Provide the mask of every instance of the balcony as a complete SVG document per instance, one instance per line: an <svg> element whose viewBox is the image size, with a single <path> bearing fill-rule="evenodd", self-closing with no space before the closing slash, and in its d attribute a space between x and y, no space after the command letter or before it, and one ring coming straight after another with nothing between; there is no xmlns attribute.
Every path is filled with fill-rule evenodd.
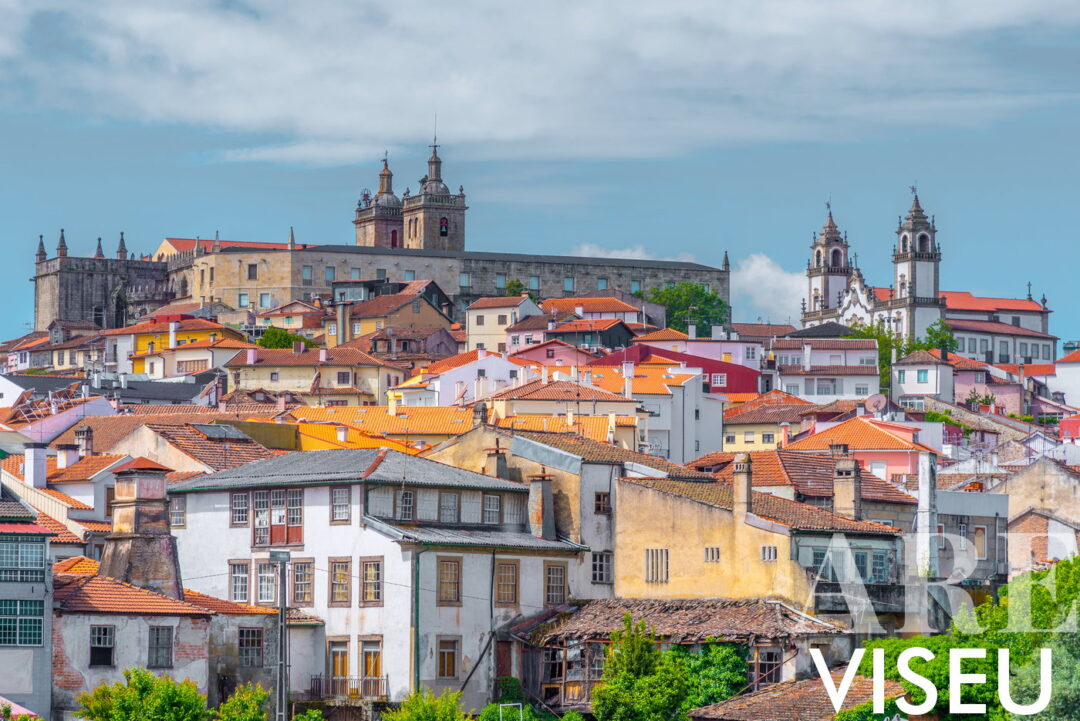
<svg viewBox="0 0 1080 721"><path fill-rule="evenodd" d="M864 585L865 592L876 613L890 613L903 611L904 605L904 585L899 583L868 583ZM848 603L840 583L825 581L818 581L814 589L815 605L815 613L849 613Z"/></svg>
<svg viewBox="0 0 1080 721"><path fill-rule="evenodd" d="M307 695L309 700L356 702L365 701L388 701L388 676L372 677L332 676L328 677L321 675L312 675Z"/></svg>

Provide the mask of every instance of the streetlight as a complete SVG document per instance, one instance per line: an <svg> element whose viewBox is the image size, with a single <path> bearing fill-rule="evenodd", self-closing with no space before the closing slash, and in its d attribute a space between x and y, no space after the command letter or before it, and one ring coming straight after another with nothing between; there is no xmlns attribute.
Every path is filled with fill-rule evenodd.
<svg viewBox="0 0 1080 721"><path fill-rule="evenodd" d="M269 550L269 562L279 564L279 598L277 679L275 696L276 700L276 711L275 718L279 721L287 721L288 717L287 709L288 701L288 659L287 626L287 566L291 559L291 552L287 550Z"/></svg>

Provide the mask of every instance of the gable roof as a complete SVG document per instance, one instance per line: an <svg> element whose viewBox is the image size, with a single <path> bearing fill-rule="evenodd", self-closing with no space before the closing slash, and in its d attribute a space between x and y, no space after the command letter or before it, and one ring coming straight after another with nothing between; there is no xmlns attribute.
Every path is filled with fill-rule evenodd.
<svg viewBox="0 0 1080 721"><path fill-rule="evenodd" d="M483 358L502 357L501 353L479 349L475 349L433 362L424 369L426 374L438 375L450 370L475 362ZM503 359L520 366L535 366L534 362L509 356Z"/></svg>
<svg viewBox="0 0 1080 721"><path fill-rule="evenodd" d="M642 453L611 444L590 439L578 434L520 430L499 429L502 433L558 449L580 458L585 462L612 465L623 465L631 463L646 467L670 477L700 481L713 480L709 474L675 464L663 458Z"/></svg>
<svg viewBox="0 0 1080 721"><path fill-rule="evenodd" d="M557 401L589 401L620 402L635 406L637 401L608 391L594 385L587 385L570 381L557 380L546 383L541 379L515 387L509 387L491 395L490 400L534 400Z"/></svg>
<svg viewBox="0 0 1080 721"><path fill-rule="evenodd" d="M543 416L529 415L515 415L497 419L494 425L513 430L527 430L560 433L575 433L599 442L607 442L609 427L609 419L607 415L599 416L578 415L574 414L572 426L568 425L568 418L564 415ZM616 416L615 427L637 427L639 419L635 416Z"/></svg>
<svg viewBox="0 0 1080 721"><path fill-rule="evenodd" d="M732 328L739 336L741 340L767 339L779 336L783 336L796 331L794 325L786 324L752 323L730 323Z"/></svg>
<svg viewBox="0 0 1080 721"><path fill-rule="evenodd" d="M944 323L954 330L1016 336L1023 336L1051 340L1057 340L1055 336L1019 326L993 321L945 318Z"/></svg>
<svg viewBox="0 0 1080 721"><path fill-rule="evenodd" d="M80 458L74 463L63 469L58 468L57 456L47 456L46 461L46 481L50 484L55 484L87 482L100 473L123 461L128 456L121 454L101 454ZM25 480L25 456L21 454L13 454L0 461L0 467L16 479Z"/></svg>
<svg viewBox="0 0 1080 721"><path fill-rule="evenodd" d="M506 296L484 297L478 299L468 306L466 310L472 310L517 307L530 298L526 292L519 296Z"/></svg>
<svg viewBox="0 0 1080 721"><path fill-rule="evenodd" d="M764 492L752 491L751 512L757 516L800 531L815 531L883 535L901 534L903 530L872 521L848 519L816 506L787 499ZM663 478L645 478L623 477L619 481L648 488L658 492L681 497L691 501L729 511L734 510L732 483L721 480L709 482L693 482Z"/></svg>
<svg viewBox="0 0 1080 721"><path fill-rule="evenodd" d="M272 457L274 453L234 427L226 424L219 425L201 424L161 424L151 423L146 426L177 449L214 470L223 470L254 461ZM229 437L220 437L213 429L218 429Z"/></svg>
<svg viewBox="0 0 1080 721"><path fill-rule="evenodd" d="M357 348L339 346L329 349L306 349L299 353L290 348L280 349L257 348L254 366L273 367L299 366L308 367L349 366L376 366L398 368L394 364L379 359ZM225 363L225 367L251 367L247 359L247 350L239 352ZM326 360L320 360L322 352L326 354Z"/></svg>
<svg viewBox="0 0 1080 721"><path fill-rule="evenodd" d="M665 328L644 334L631 339L634 342L688 340L689 336L687 334L671 328Z"/></svg>
<svg viewBox="0 0 1080 721"><path fill-rule="evenodd" d="M62 574L54 576L54 609L61 613L77 613L203 617L211 615L209 611L159 593L103 576Z"/></svg>
<svg viewBox="0 0 1080 721"><path fill-rule="evenodd" d="M961 291L939 291L938 297L944 299L948 310L961 311L986 311L991 312L1000 311L1049 312L1041 304L1033 300L974 296L971 292Z"/></svg>
<svg viewBox="0 0 1080 721"><path fill-rule="evenodd" d="M1056 365L1053 363L1045 363L1039 364L1033 363L1031 364L997 364L995 367L1012 374L1018 376L1020 375L1020 367L1023 365L1025 377L1036 376L1056 375Z"/></svg>
<svg viewBox="0 0 1080 721"><path fill-rule="evenodd" d="M752 424L779 424L783 423L796 424L800 423L803 415L807 412L806 406L799 404L769 404L747 409L743 403L725 414L724 426L732 426ZM794 432L798 432L797 427Z"/></svg>
<svg viewBox="0 0 1080 721"><path fill-rule="evenodd" d="M678 363L659 363L654 356L652 362L634 365L634 374L631 380L631 393L645 395L671 395L671 388L682 386L701 377L700 373L688 371L679 367ZM595 385L615 395L621 394L625 386L625 378L622 373L622 366L600 366L591 364L580 369Z"/></svg>
<svg viewBox="0 0 1080 721"><path fill-rule="evenodd" d="M428 298L418 292L411 292L406 290L398 293L380 295L365 301L355 302L348 308L348 314L350 318L379 318L384 317L400 309L404 306L414 301L425 303L440 313L443 312L435 307ZM327 315L324 322L334 322L335 316Z"/></svg>
<svg viewBox="0 0 1080 721"><path fill-rule="evenodd" d="M129 326L102 331L101 335L109 336L122 335L151 334L168 333L170 329L170 321L159 321L152 319ZM222 331L239 336L239 332L229 327L216 322L200 318L185 318L179 320L177 330L181 332L204 331Z"/></svg>
<svg viewBox="0 0 1080 721"><path fill-rule="evenodd" d="M786 338L843 338L850 335L853 331L851 327L832 321L796 330L790 333L786 334Z"/></svg>
<svg viewBox="0 0 1080 721"><path fill-rule="evenodd" d="M913 352L895 362L894 365L910 365L921 364L944 365L952 365L945 361L941 360L940 353L934 354L926 350L921 349Z"/></svg>
<svg viewBox="0 0 1080 721"><path fill-rule="evenodd" d="M876 339L846 338L818 338L806 337L794 338L776 338L769 347L773 350L800 350L805 346L809 346L813 350L869 350L876 351L878 347Z"/></svg>
<svg viewBox="0 0 1080 721"><path fill-rule="evenodd" d="M581 308L584 313L613 312L640 312L638 308L615 297L571 297L569 298L550 298L543 301L540 306L545 313L549 314L553 311L558 312L576 312L577 308Z"/></svg>
<svg viewBox="0 0 1080 721"><path fill-rule="evenodd" d="M137 428L148 423L179 425L186 423L209 423L215 420L244 420L258 414L250 412L223 412L196 406L186 406L188 410L175 413L165 412L157 414L128 413L112 416L86 416L51 442L49 446L54 448L61 444L72 444L77 442L75 433L79 428L88 427L92 432L95 452L108 452L121 440L127 436ZM260 415L268 416L280 412L275 408Z"/></svg>
<svg viewBox="0 0 1080 721"><path fill-rule="evenodd" d="M604 357L590 351L556 338L552 338L540 343L536 343L524 346L510 353L510 357L549 346L558 346L568 348L573 350L579 354L591 358Z"/></svg>
<svg viewBox="0 0 1080 721"><path fill-rule="evenodd" d="M506 331L511 333L529 331L547 330L549 323L554 323L557 325L577 317L573 312L558 312L555 314L547 313L527 316L516 323L506 328Z"/></svg>
<svg viewBox="0 0 1080 721"><path fill-rule="evenodd" d="M863 416L859 416L822 430L792 442L785 449L793 451L829 451L832 444L846 444L850 451L871 450L898 450L930 452L936 454L935 450L921 443L908 441L904 432L908 427L875 420Z"/></svg>
<svg viewBox="0 0 1080 721"><path fill-rule="evenodd" d="M366 433L378 433L399 436L447 435L458 435L471 429L474 425L472 409L455 406L406 406L398 405L394 415L389 415L388 406L350 406L328 407L301 406L287 412L288 416L300 421L343 424Z"/></svg>
<svg viewBox="0 0 1080 721"><path fill-rule="evenodd" d="M54 545L77 545L82 546L84 542L82 538L69 530L68 527L45 513L39 512L35 521L37 525L47 529L54 535L49 542Z"/></svg>
<svg viewBox="0 0 1080 721"><path fill-rule="evenodd" d="M632 334L623 321L617 318L594 318L590 319L571 319L559 324L553 329L548 329L546 332L550 334L577 333L582 332L599 332L609 330L617 326L621 326L626 329L628 334Z"/></svg>
<svg viewBox="0 0 1080 721"><path fill-rule="evenodd" d="M757 691L733 697L719 703L688 711L686 715L692 720L705 719L720 721L830 721L835 718L836 712L821 679L816 676L802 680L777 683ZM840 709L845 711L870 702L873 696L873 680L866 676L856 674ZM891 699L906 695L904 687L898 682L886 678L884 682L885 698ZM835 689L840 687L846 669L837 669L832 672L832 683Z"/></svg>

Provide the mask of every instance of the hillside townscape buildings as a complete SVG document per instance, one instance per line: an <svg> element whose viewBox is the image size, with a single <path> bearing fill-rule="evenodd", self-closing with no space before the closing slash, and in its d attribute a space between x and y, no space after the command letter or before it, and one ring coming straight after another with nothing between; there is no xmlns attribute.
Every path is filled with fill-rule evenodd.
<svg viewBox="0 0 1080 721"><path fill-rule="evenodd" d="M870 285L831 210L810 249L801 326L746 321L731 301L728 253L719 268L690 262L480 252L467 249L465 190L448 186L436 144L423 179L398 194L388 159L351 212L350 244L212 238L116 239L114 252L59 231L55 245L39 237L33 261L34 330L0 345L0 696L13 707L52 721L74 719L81 694L135 666L194 683L214 706L246 682L282 690L289 715L314 706L331 719L372 719L421 688L461 692L465 707L479 709L499 698L500 678L518 678L526 701L555 713L592 712L611 637L627 617L644 620L664 645L698 652L709 638L735 644L747 662L745 684L733 699L687 712L694 719L749 718L795 702L794 712L820 712L812 650L841 670L860 642L906 629L916 589L931 631L946 629L958 612L955 595L976 603L994 597L1011 578L1076 555L1080 541L1080 351L1052 334L1048 299L991 297L941 288L942 236L916 193L899 223L887 285ZM684 289L720 308L702 322L662 291ZM870 698L861 676L854 695Z"/></svg>

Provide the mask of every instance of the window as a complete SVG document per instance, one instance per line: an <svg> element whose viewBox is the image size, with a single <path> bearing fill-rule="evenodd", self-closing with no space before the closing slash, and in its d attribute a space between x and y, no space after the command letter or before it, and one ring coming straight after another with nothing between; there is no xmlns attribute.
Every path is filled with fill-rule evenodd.
<svg viewBox="0 0 1080 721"><path fill-rule="evenodd" d="M564 277L563 282L563 288L564 292L574 292L575 279L572 277Z"/></svg>
<svg viewBox="0 0 1080 721"><path fill-rule="evenodd" d="M437 564L438 574L437 578L438 584L437 605L460 605L461 599L461 559L453 558L439 558Z"/></svg>
<svg viewBox="0 0 1080 721"><path fill-rule="evenodd" d="M469 272L460 272L459 275L459 287L463 288L467 288L471 287L471 280Z"/></svg>
<svg viewBox="0 0 1080 721"><path fill-rule="evenodd" d="M443 523L459 523L459 508L460 494L457 492L439 492L439 521Z"/></svg>
<svg viewBox="0 0 1080 721"><path fill-rule="evenodd" d="M411 281L415 280L415 270L405 270L402 278L406 281Z"/></svg>
<svg viewBox="0 0 1080 721"><path fill-rule="evenodd" d="M456 639L438 639L438 662L437 674L439 678L448 679L458 678L460 645L460 641Z"/></svg>
<svg viewBox="0 0 1080 721"><path fill-rule="evenodd" d="M974 382L979 383L986 383L986 373L982 371L979 371L974 373Z"/></svg>
<svg viewBox="0 0 1080 721"><path fill-rule="evenodd" d="M483 494L482 522L486 524L496 525L501 523L501 496L496 494Z"/></svg>
<svg viewBox="0 0 1080 721"><path fill-rule="evenodd" d="M345 558L334 558L329 560L329 607L350 605L351 577L351 559Z"/></svg>
<svg viewBox="0 0 1080 721"><path fill-rule="evenodd" d="M237 298L238 308L247 308L249 304L249 293L238 293Z"/></svg>
<svg viewBox="0 0 1080 721"><path fill-rule="evenodd" d="M1025 358L1028 354L1028 344L1025 342L1019 342L1019 355ZM1033 343L1032 347L1036 349L1038 348Z"/></svg>
<svg viewBox="0 0 1080 721"><path fill-rule="evenodd" d="M40 600L0 600L0 646L39 646L43 644L43 630L44 602Z"/></svg>
<svg viewBox="0 0 1080 721"><path fill-rule="evenodd" d="M860 385L856 384L854 393L858 396L865 396L869 394L869 385Z"/></svg>
<svg viewBox="0 0 1080 721"><path fill-rule="evenodd" d="M771 444L775 443L775 433L766 433L762 432L762 444Z"/></svg>
<svg viewBox="0 0 1080 721"><path fill-rule="evenodd" d="M307 286L313 285L313 266L309 265L303 265L302 268L302 285Z"/></svg>
<svg viewBox="0 0 1080 721"><path fill-rule="evenodd" d="M519 571L519 561L506 559L497 561L495 570L496 582L496 591L495 606L514 606L518 605Z"/></svg>
<svg viewBox="0 0 1080 721"><path fill-rule="evenodd" d="M350 385L351 381L351 371L338 371L336 375L337 385L341 386L345 386Z"/></svg>
<svg viewBox="0 0 1080 721"><path fill-rule="evenodd" d="M349 487L333 487L331 490L332 499L331 512L331 523L350 523L351 505L350 501L351 491Z"/></svg>
<svg viewBox="0 0 1080 721"><path fill-rule="evenodd" d="M249 566L248 562L235 562L229 564L230 586L230 599L235 602L247 603L249 599Z"/></svg>
<svg viewBox="0 0 1080 721"><path fill-rule="evenodd" d="M608 286L608 278L597 278L597 290L606 290Z"/></svg>
<svg viewBox="0 0 1080 721"><path fill-rule="evenodd" d="M744 443L751 444L755 442L755 433L751 431L748 431L743 433L744 439Z"/></svg>
<svg viewBox="0 0 1080 721"><path fill-rule="evenodd" d="M751 360L756 359L756 347L749 345L745 347L745 355L746 359Z"/></svg>
<svg viewBox="0 0 1080 721"><path fill-rule="evenodd" d="M399 491L397 498L397 509L396 518L400 520L413 520L414 514L414 491Z"/></svg>
<svg viewBox="0 0 1080 721"><path fill-rule="evenodd" d="M719 563L721 559L720 547L705 547L704 552L704 563Z"/></svg>
<svg viewBox="0 0 1080 721"><path fill-rule="evenodd" d="M872 554L870 583L888 583L888 554L884 551L876 551Z"/></svg>
<svg viewBox="0 0 1080 721"><path fill-rule="evenodd" d="M115 631L115 627L110 625L91 625L90 630L90 666L114 666Z"/></svg>
<svg viewBox="0 0 1080 721"><path fill-rule="evenodd" d="M506 326L508 323L507 319L507 315L503 314L499 314L497 317L497 325L502 326Z"/></svg>
<svg viewBox="0 0 1080 721"><path fill-rule="evenodd" d="M186 526L186 495L173 495L169 500L169 512L170 526L174 528L182 528Z"/></svg>
<svg viewBox="0 0 1080 721"><path fill-rule="evenodd" d="M641 292L642 285L640 280L631 280L631 293L635 294Z"/></svg>
<svg viewBox="0 0 1080 721"><path fill-rule="evenodd" d="M602 515L607 515L612 512L611 501L611 496L610 492L594 492L594 513Z"/></svg>
<svg viewBox="0 0 1080 721"><path fill-rule="evenodd" d="M761 560L764 562L769 562L776 561L778 557L777 546L770 546L766 545L761 547Z"/></svg>
<svg viewBox="0 0 1080 721"><path fill-rule="evenodd" d="M247 280L258 280L258 268L257 264L253 263L247 265Z"/></svg>
<svg viewBox="0 0 1080 721"><path fill-rule="evenodd" d="M270 374L270 381L275 382L279 381L280 377L280 373L276 371L272 371Z"/></svg>
<svg viewBox="0 0 1080 721"><path fill-rule="evenodd" d="M173 664L173 628L166 626L150 626L149 631L148 668L171 668Z"/></svg>
<svg viewBox="0 0 1080 721"><path fill-rule="evenodd" d="M324 270L324 274L325 282L328 283L335 281L336 277L336 268L333 266L327 266Z"/></svg>
<svg viewBox="0 0 1080 721"><path fill-rule="evenodd" d="M240 628L238 640L240 667L261 667L263 663L263 630L259 628Z"/></svg>
<svg viewBox="0 0 1080 721"><path fill-rule="evenodd" d="M613 558L613 552L592 552L591 559L592 582L595 583L609 584L613 582L612 574Z"/></svg>
<svg viewBox="0 0 1080 721"><path fill-rule="evenodd" d="M987 535L987 526L973 526L973 543L977 560L984 560L988 558Z"/></svg>
<svg viewBox="0 0 1080 721"><path fill-rule="evenodd" d="M271 295L268 293L259 293L259 304L260 308L269 308L271 304Z"/></svg>
<svg viewBox="0 0 1080 721"><path fill-rule="evenodd" d="M361 690L364 697L379 696L381 691L379 682L382 678L381 663L381 657L382 643L381 639L361 640L360 650L361 654L361 668L365 685Z"/></svg>
<svg viewBox="0 0 1080 721"><path fill-rule="evenodd" d="M726 433L724 437L724 444L732 444L736 443L736 435L733 433Z"/></svg>
<svg viewBox="0 0 1080 721"><path fill-rule="evenodd" d="M354 268L350 268L350 280L361 280L361 269L353 267Z"/></svg>
<svg viewBox="0 0 1080 721"><path fill-rule="evenodd" d="M257 563L257 601L261 604L273 604L276 600L276 564L270 563Z"/></svg>
<svg viewBox="0 0 1080 721"><path fill-rule="evenodd" d="M712 385L720 387L726 387L726 374L713 373L712 376Z"/></svg>
<svg viewBox="0 0 1080 721"><path fill-rule="evenodd" d="M383 602L383 560L381 556L376 558L360 558L361 584L360 606L381 606Z"/></svg>
<svg viewBox="0 0 1080 721"><path fill-rule="evenodd" d="M292 563L293 597L293 604L300 605L310 606L313 602L313 563L308 561L295 561Z"/></svg>
<svg viewBox="0 0 1080 721"><path fill-rule="evenodd" d="M505 289L507 281L506 273L496 273L495 278L495 287L498 289Z"/></svg>
<svg viewBox="0 0 1080 721"><path fill-rule="evenodd" d="M563 604L567 597L567 564L558 562L544 562L545 592L545 604L550 606Z"/></svg>
<svg viewBox="0 0 1080 721"><path fill-rule="evenodd" d="M917 369L917 382L921 384L928 382L928 369Z"/></svg>
<svg viewBox="0 0 1080 721"><path fill-rule="evenodd" d="M529 276L528 281L528 289L534 291L539 291L540 287L540 280L539 276Z"/></svg>
<svg viewBox="0 0 1080 721"><path fill-rule="evenodd" d="M546 357L550 358L554 358L555 356L555 350L552 348L547 348L546 351Z"/></svg>
<svg viewBox="0 0 1080 721"><path fill-rule="evenodd" d="M43 582L45 578L45 543L31 541L23 542L11 537L0 537L0 582Z"/></svg>
<svg viewBox="0 0 1080 721"><path fill-rule="evenodd" d="M752 685L755 690L777 683L781 680L782 668L782 655L780 649L773 647L755 647L754 659L750 666L750 674L752 681Z"/></svg>
<svg viewBox="0 0 1080 721"><path fill-rule="evenodd" d="M668 549L665 548L661 549L645 549L645 581L648 583L667 583L669 579L668 562Z"/></svg>
<svg viewBox="0 0 1080 721"><path fill-rule="evenodd" d="M475 317L475 326L485 326L485 316L482 314L477 314Z"/></svg>

